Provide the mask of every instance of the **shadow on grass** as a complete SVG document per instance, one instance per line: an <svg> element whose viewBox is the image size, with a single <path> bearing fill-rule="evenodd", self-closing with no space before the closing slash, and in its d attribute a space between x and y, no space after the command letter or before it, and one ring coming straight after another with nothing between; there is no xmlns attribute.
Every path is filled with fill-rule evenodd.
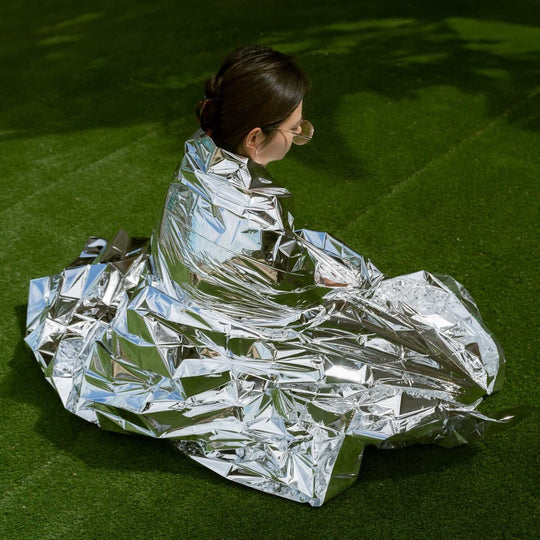
<svg viewBox="0 0 540 540"><path fill-rule="evenodd" d="M513 2L513 9L501 11L486 1L483 6L458 3L444 9L424 1L412 3L341 2L330 7L327 2L274 2L271 7L259 2L247 9L220 2L181 4L166 0L148 5L130 1L94 6L94 11L84 13L67 1L46 14L37 12L24 19L24 28L6 24L9 40L2 45L11 73L4 81L2 96L6 107L1 119L6 138L112 126L123 126L147 122L172 123L183 132L181 139L195 126L194 107L202 95L204 80L217 69L227 51L238 45L257 41L297 55L314 82L313 105L321 133L333 141L338 134L333 127L335 104L347 93L362 91L374 92L395 100L415 98L419 90L435 85L447 85L487 97L489 115L499 115L512 99L521 97L540 83L540 29L534 28L540 17L527 1Z"/></svg>
<svg viewBox="0 0 540 540"><path fill-rule="evenodd" d="M89 10L67 1L56 2L55 9L36 10L17 21L18 7L0 8L8 13L0 27L5 33L0 49L9 71L0 93L4 106L0 116L0 141L100 128L125 127L147 123L160 125L171 142L171 152L182 149L184 141L197 127L194 108L203 93L204 81L216 71L228 51L241 44L262 43L296 55L313 81L313 91L306 99L306 115L315 123L317 142L294 154L307 170L331 171L335 184L327 197L337 199L341 188L347 192L345 213L356 212L362 204L387 191L408 169L376 179L360 149L367 123L381 123L376 134L381 141L390 140L394 126L390 110L382 117L362 118L363 95L347 110L347 98L360 94L378 96L381 104L419 102L428 117L449 119L437 109L446 89L478 103L488 121L524 99L540 84L540 29L535 27L540 17L527 0L515 1L510 11L487 1L471 4L459 2L443 7L427 2L368 2L284 1L253 3L248 10L236 2L179 3L169 0L147 3L123 0L113 4L99 1ZM445 126L434 123L441 143L429 152L442 152L476 127L473 120L448 135ZM403 152L413 155L426 143L419 135L435 127L429 122L422 127L409 126L415 142ZM520 122L519 129L539 131L538 120ZM348 110L354 122L344 133L343 120ZM317 210L305 218L311 223L325 208L317 205ZM332 226L336 231L343 227L343 220L336 218ZM425 97L422 93L435 88L439 93ZM313 179L314 191L326 188ZM357 192L345 185L352 180L358 187ZM415 165L420 168L428 158L421 157ZM460 102L452 101L450 106L457 111ZM394 151L391 142L384 152Z"/></svg>
<svg viewBox="0 0 540 540"><path fill-rule="evenodd" d="M158 472L185 475L214 484L229 483L213 472L194 462L165 441L136 435L127 435L106 431L70 413L64 409L58 396L46 382L42 372L32 353L21 339L16 348L13 359L10 363L11 373L2 380L1 392L16 401L30 404L40 411L40 416L35 425L35 432L49 441L59 450L83 462L90 468L121 471ZM361 490L363 485L391 478L395 479L411 477L421 474L438 472L474 458L480 443L451 449L422 445L416 445L396 451L380 450L370 447L366 449L356 488ZM15 309L22 336L25 332L26 305L19 305ZM247 487L236 485L241 489L252 490Z"/></svg>
<svg viewBox="0 0 540 540"><path fill-rule="evenodd" d="M229 49L243 43L260 42L297 55L315 84L306 106L316 126L319 143L297 151L297 159L310 167L332 167L336 178L363 177L369 172L340 129L337 106L346 95L367 92L393 100L418 100L421 90L438 85L457 88L462 92L485 97L487 114L495 118L511 104L522 99L538 83L539 55L532 20L527 2L515 2L511 11L500 13L498 7L484 2L485 8L456 3L443 15L431 2L417 2L415 6L373 2L329 4L316 1L307 6L287 1L287 17L265 12L258 2L240 15L229 3L182 6L168 1L137 5L137 1L92 7L94 11L81 15L79 5L66 3L65 11L28 14L22 32L15 31L0 43L0 51L10 62L10 77L4 79L0 94L4 99L4 112L0 112L0 140L70 132L98 127L119 127L158 121L179 147L196 126L192 108L201 95L204 79L214 72ZM17 401L30 404L41 414L35 426L36 435L51 442L58 450L81 460L87 466L102 471L164 472L191 477L213 486L230 483L190 460L164 441L104 431L67 412L43 377L40 368L21 338L10 363L10 373L2 382L2 392ZM445 449L433 446L415 446L396 451L366 450L358 481L348 492L359 495L366 484L439 472L473 460L481 445ZM540 132L539 117L533 118L525 108L509 120L523 130ZM24 335L25 306L15 308L20 325L20 336ZM473 19L474 28L468 30L450 17ZM515 44L516 50L501 50L502 46ZM319 151L327 146L336 151L330 154ZM5 26L0 15L0 31Z"/></svg>

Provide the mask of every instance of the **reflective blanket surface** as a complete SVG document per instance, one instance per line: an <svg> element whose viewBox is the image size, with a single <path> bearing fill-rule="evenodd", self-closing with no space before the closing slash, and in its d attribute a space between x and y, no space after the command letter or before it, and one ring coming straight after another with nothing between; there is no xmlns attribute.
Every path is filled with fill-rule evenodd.
<svg viewBox="0 0 540 540"><path fill-rule="evenodd" d="M105 429L169 439L185 454L226 478L269 493L319 506L352 484L358 476L364 447L396 448L416 442L453 446L482 439L487 433L510 426L516 416L505 412L490 418L476 410L481 400L502 386L504 360L500 347L485 327L474 302L463 286L448 276L421 271L397 277L387 277L369 261L327 233L295 228L287 205L290 193L275 183L266 169L250 160L219 148L199 130L185 145L185 154L169 187L160 223L150 239L130 237L122 230L112 242L92 236L76 261L56 275L30 281L26 341L67 410Z"/></svg>

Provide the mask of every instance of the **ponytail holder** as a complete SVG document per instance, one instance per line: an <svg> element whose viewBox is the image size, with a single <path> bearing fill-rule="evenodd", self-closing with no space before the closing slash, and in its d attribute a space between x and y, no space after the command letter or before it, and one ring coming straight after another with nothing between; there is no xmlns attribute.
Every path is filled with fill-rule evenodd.
<svg viewBox="0 0 540 540"><path fill-rule="evenodd" d="M208 98L206 97L198 103L200 103L201 104L200 111L201 116L204 109L204 108L209 101L220 101L223 99L221 98Z"/></svg>
<svg viewBox="0 0 540 540"><path fill-rule="evenodd" d="M204 99L200 101L199 117L202 117L204 109L208 101L217 101L222 99L220 98L209 98L205 97ZM206 134L212 138L214 131L210 128L206 130Z"/></svg>
<svg viewBox="0 0 540 540"><path fill-rule="evenodd" d="M209 98L205 98L200 102L201 104L200 110L199 114L202 116L204 109L206 105L209 100Z"/></svg>

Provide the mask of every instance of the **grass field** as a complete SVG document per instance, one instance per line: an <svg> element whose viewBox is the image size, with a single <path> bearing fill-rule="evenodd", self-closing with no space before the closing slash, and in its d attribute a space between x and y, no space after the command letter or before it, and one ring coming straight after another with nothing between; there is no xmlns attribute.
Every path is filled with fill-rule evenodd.
<svg viewBox="0 0 540 540"><path fill-rule="evenodd" d="M0 280L2 297L0 348L1 480L2 538L532 538L538 536L538 416L531 416L507 432L477 444L450 449L419 445L396 451L367 450L357 484L321 508L315 509L236 485L195 464L163 441L108 433L66 412L22 341L29 279L55 273L77 256L89 235L112 236L120 226L139 237L149 235L159 216L169 180L183 153L183 142L196 128L195 103L202 98L204 81L218 68L227 51L239 45L258 42L296 55L314 85L303 110L316 128L314 140L268 168L295 196L296 226L329 231L372 260L385 273L392 276L423 269L450 274L467 287L507 355L506 386L479 408L488 414L502 408L535 403L538 384L538 245L540 154L540 1L532 0L464 2L288 0L180 2L175 0L13 1L0 4L0 171L1 191Z"/></svg>

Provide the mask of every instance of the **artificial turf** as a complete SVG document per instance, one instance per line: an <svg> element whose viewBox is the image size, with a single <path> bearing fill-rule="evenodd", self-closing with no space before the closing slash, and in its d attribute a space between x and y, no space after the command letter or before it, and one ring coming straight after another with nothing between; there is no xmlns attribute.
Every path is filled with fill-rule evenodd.
<svg viewBox="0 0 540 540"><path fill-rule="evenodd" d="M23 342L28 279L56 273L77 255L89 235L111 236L121 227L138 236L148 235L158 219L167 187L183 151L183 142L196 128L195 103L202 98L204 80L216 70L227 52L240 44L259 43L296 55L313 82L303 111L316 127L315 140L268 167L277 179L294 193L296 226L329 231L355 248L391 277L422 269L450 274L466 286L507 355L506 386L479 408L485 412L535 402L537 385L538 220L540 163L540 3L536 0L462 2L287 0L250 2L237 0L197 2L121 0L115 2L15 1L0 4L0 126L1 298L0 373L2 538L263 538L531 538L538 535L538 423L535 415L482 443L450 449L418 445L397 451L366 450L357 484L318 510L238 486L195 464L163 441L106 432L66 412Z"/></svg>

